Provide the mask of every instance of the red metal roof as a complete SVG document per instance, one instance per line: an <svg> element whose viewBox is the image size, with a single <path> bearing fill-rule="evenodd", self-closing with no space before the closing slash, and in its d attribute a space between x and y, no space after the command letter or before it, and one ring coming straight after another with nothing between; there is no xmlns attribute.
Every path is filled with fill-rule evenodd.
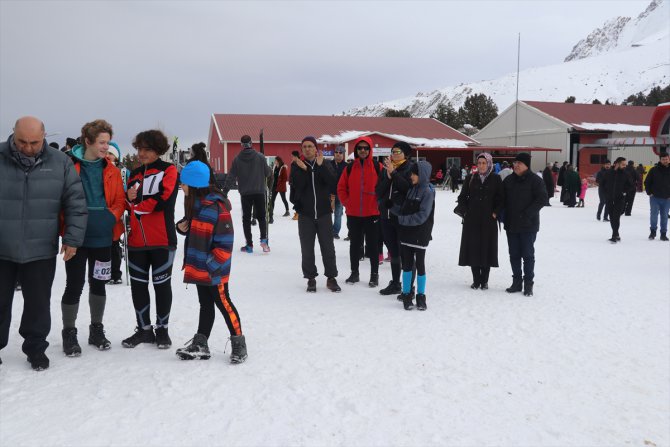
<svg viewBox="0 0 670 447"><path fill-rule="evenodd" d="M588 104L532 101L523 101L524 103L568 124L578 130L629 131L644 131L640 129L636 129L631 126L649 126L655 107ZM580 126L586 123L602 124L602 126Z"/></svg>
<svg viewBox="0 0 670 447"><path fill-rule="evenodd" d="M250 135L255 141L263 128L265 142L300 142L305 136L310 135L319 138L324 135L334 136L351 132L375 132L400 136L441 140L455 140L477 145L476 141L436 120L428 118L397 118L375 117L341 116L287 115L217 114L213 114L223 142L239 142L241 137L246 134Z"/></svg>

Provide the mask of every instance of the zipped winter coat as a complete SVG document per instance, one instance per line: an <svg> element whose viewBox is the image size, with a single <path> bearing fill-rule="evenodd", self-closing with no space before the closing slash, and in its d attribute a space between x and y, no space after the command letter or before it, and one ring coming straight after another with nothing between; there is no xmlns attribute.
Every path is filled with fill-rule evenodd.
<svg viewBox="0 0 670 447"><path fill-rule="evenodd" d="M339 180L343 172L346 168L348 164L345 160L338 163L334 160L327 161L330 163L334 173L335 177L335 181L332 190L330 194L337 195L337 188Z"/></svg>
<svg viewBox="0 0 670 447"><path fill-rule="evenodd" d="M503 215L505 230L511 233L534 232L539 232L540 218L539 214L542 207L546 204L548 199L546 189L543 180L529 169L525 173L520 176L516 174L512 174L506 177L503 182L504 196L504 208Z"/></svg>
<svg viewBox="0 0 670 447"><path fill-rule="evenodd" d="M137 197L132 203L127 201L126 205L130 215L130 233L128 237L128 250L146 250L160 248L175 250L177 245L174 218L175 201L178 191L178 174L175 166L159 159L149 165L139 167L131 172L128 182L128 189L137 187Z"/></svg>
<svg viewBox="0 0 670 447"><path fill-rule="evenodd" d="M493 218L493 214L500 215L504 202L503 182L497 174L490 173L482 183L479 174L467 176L457 200L459 206L466 211L463 223L458 265L463 266L498 267L498 235L497 218Z"/></svg>
<svg viewBox="0 0 670 447"><path fill-rule="evenodd" d="M314 161L303 160L307 168L306 172L296 165L292 167L291 175L292 179L291 194L290 200L294 205L294 209L302 216L307 216L313 218L319 218L332 212L330 201L330 193L335 182L335 175L331 164L325 161L320 166Z"/></svg>
<svg viewBox="0 0 670 447"><path fill-rule="evenodd" d="M184 251L184 283L212 286L228 283L231 266L234 237L234 229L230 212L230 202L223 198L220 194L210 193L203 199L195 203L192 218L189 224L189 229L187 233L179 233L186 236Z"/></svg>
<svg viewBox="0 0 670 447"><path fill-rule="evenodd" d="M603 186L606 196L608 202L617 202L625 200L625 195L631 193L635 192L635 187L633 181L627 173L622 169L616 169L612 168L607 172L605 174L603 180Z"/></svg>
<svg viewBox="0 0 670 447"><path fill-rule="evenodd" d="M361 141L367 142L370 147L369 155L361 161L356 150L355 157L351 165L351 171L347 167L343 172L337 186L337 193L339 198L345 209L347 216L363 217L378 216L379 214L375 189L377 185L378 178L378 174L382 169L375 169L373 157L373 147L372 140L368 137L361 137L354 141L353 148Z"/></svg>
<svg viewBox="0 0 670 447"><path fill-rule="evenodd" d="M72 247L80 247L84 239L88 214L85 197L81 181L71 161L67 155L50 147L44 142L41 154L31 168L24 168L12 154L13 134L0 146L0 259L17 263L23 263L56 257L59 249L59 216L62 211L67 226L62 238L62 243Z"/></svg>
<svg viewBox="0 0 670 447"><path fill-rule="evenodd" d="M398 233L401 244L424 248L428 246L430 240L432 240L432 231L434 219L435 199L435 188L429 183L432 167L427 161L418 161L418 173L419 179L418 183L410 188L402 205L395 205L391 208L391 212L398 216Z"/></svg>
<svg viewBox="0 0 670 447"><path fill-rule="evenodd" d="M652 168L650 170L645 180L645 187L646 193L660 199L670 199L670 165L666 168L659 162Z"/></svg>
<svg viewBox="0 0 670 447"><path fill-rule="evenodd" d="M411 182L411 169L414 162L411 160L405 160L405 162L392 171L390 180L385 169L380 171L376 191L379 211L382 219L397 221L396 216L389 211L395 205L402 205L410 188L413 186Z"/></svg>
<svg viewBox="0 0 670 447"><path fill-rule="evenodd" d="M110 163L105 158L99 162L103 163L103 188L106 205L106 209L92 209L87 199L87 203L89 214L86 233L88 237L98 235L102 238L106 238L111 234L112 240L118 240L123 231L123 225L120 220L125 210L125 194L120 170ZM81 176L82 160L84 150L82 146L75 146L69 153L75 167L77 174ZM93 232L91 226L96 227Z"/></svg>

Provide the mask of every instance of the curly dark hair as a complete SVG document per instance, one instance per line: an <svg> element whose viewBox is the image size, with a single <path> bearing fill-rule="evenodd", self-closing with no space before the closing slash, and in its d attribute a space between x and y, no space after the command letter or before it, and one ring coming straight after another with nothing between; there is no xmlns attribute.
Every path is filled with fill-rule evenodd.
<svg viewBox="0 0 670 447"><path fill-rule="evenodd" d="M169 149L168 139L162 131L153 129L155 130L149 130L138 133L135 137L132 144L135 149L142 147L155 151L160 156L164 155Z"/></svg>

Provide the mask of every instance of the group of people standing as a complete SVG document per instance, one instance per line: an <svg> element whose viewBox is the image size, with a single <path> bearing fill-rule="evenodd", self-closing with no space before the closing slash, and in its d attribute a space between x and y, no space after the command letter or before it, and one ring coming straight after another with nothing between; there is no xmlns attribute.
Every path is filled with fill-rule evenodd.
<svg viewBox="0 0 670 447"><path fill-rule="evenodd" d="M130 229L126 241L136 328L134 334L122 341L124 347L133 348L142 343L154 344L162 350L171 347L168 326L172 302L171 278L177 243L174 213L179 182L176 166L159 159L170 148L166 137L160 130L147 130L136 135L133 142L141 165L129 174L125 191L121 172L107 158L113 133L112 125L102 119L89 122L82 127L81 144L64 153L46 144L44 124L34 116L18 119L6 143L0 143L0 224L4 228L0 235L0 349L7 346L15 282L20 281L24 298L24 308L19 332L25 340L22 349L34 370L49 368L47 337L51 328L50 300L60 236L62 240L60 252L65 262L66 284L61 301L63 350L67 356L76 357L82 354L76 323L84 281L88 278L90 318L88 343L101 351L112 347L105 334L103 321L106 299L105 284L111 279L113 242L124 232L123 213L128 212ZM179 231L186 236L183 282L196 284L201 306L198 332L188 346L176 352L181 359L210 358L206 340L211 330L214 306L218 306L228 324L232 345L231 363L241 363L247 358L246 345L237 311L230 299L227 286L233 240L230 204L214 184L211 168L205 163L195 160L183 169L181 182L185 195L185 219L180 220ZM152 325L149 282L153 284L156 306L156 320Z"/></svg>

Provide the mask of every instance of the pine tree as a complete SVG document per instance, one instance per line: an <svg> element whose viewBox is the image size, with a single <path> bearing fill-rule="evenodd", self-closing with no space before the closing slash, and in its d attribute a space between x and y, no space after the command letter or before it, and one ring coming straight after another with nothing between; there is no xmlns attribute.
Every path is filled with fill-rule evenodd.
<svg viewBox="0 0 670 447"><path fill-rule="evenodd" d="M574 96L570 96L566 98L565 103L575 103L576 101L576 97Z"/></svg>
<svg viewBox="0 0 670 447"><path fill-rule="evenodd" d="M478 129L481 129L498 116L498 107L492 99L484 94L476 94L471 96L467 96L462 107L459 108L458 115L463 120L463 124L469 124Z"/></svg>
<svg viewBox="0 0 670 447"><path fill-rule="evenodd" d="M592 103L592 104L596 104L600 105L602 104L597 98L593 100Z"/></svg>
<svg viewBox="0 0 670 447"><path fill-rule="evenodd" d="M132 170L138 167L140 164L137 154L132 155L128 153L122 159L122 160L121 164L127 168L127 169Z"/></svg>
<svg viewBox="0 0 670 447"><path fill-rule="evenodd" d="M458 129L462 127L463 123L458 113L450 102L445 103L439 103L435 111L429 116L453 128Z"/></svg>
<svg viewBox="0 0 670 447"><path fill-rule="evenodd" d="M384 117L400 117L407 118L412 117L410 113L406 108L401 110L391 109L390 108L385 110Z"/></svg>

